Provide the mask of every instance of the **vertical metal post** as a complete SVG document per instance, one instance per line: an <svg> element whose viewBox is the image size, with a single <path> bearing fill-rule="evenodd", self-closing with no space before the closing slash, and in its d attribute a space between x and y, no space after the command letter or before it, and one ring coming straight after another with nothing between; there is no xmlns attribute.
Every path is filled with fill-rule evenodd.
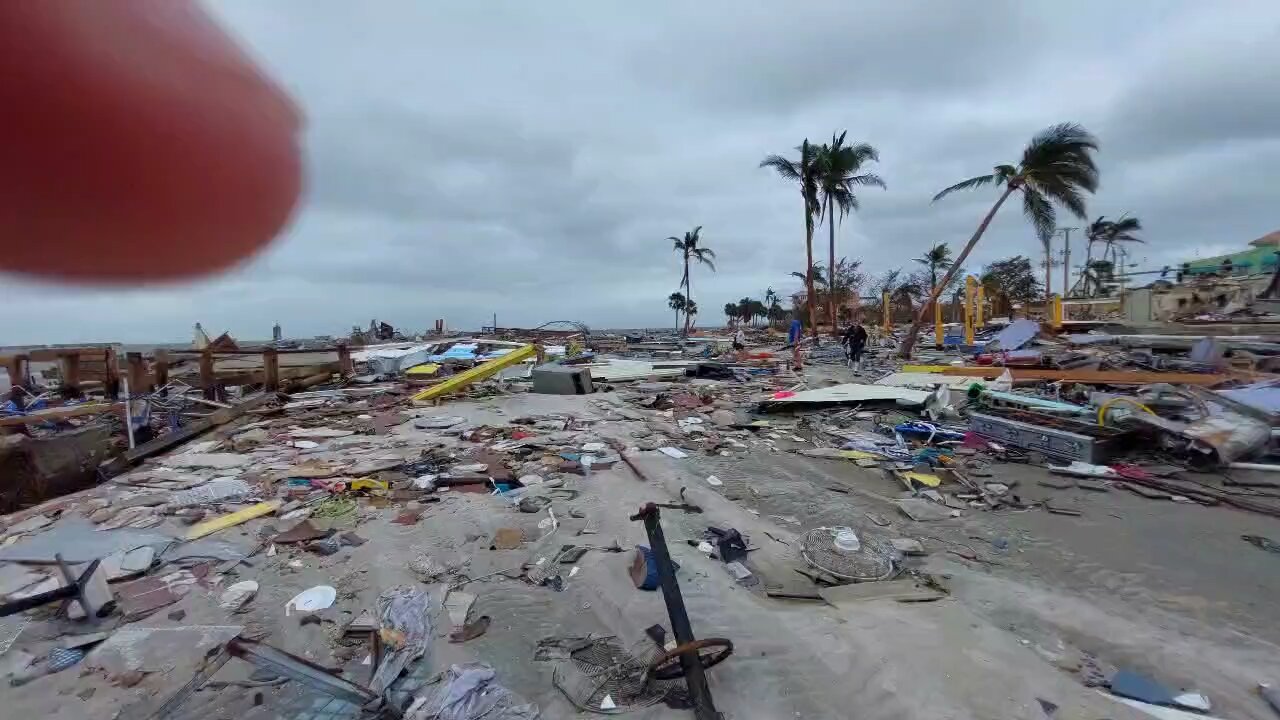
<svg viewBox="0 0 1280 720"><path fill-rule="evenodd" d="M132 406L130 396L130 387L129 378L127 375L121 379L124 398L124 416L127 432L128 446L130 450L135 448L135 441L133 425Z"/></svg>
<svg viewBox="0 0 1280 720"><path fill-rule="evenodd" d="M657 568L659 582L677 644L682 645L695 640L660 523L659 509L652 502L641 508L638 518L643 520ZM686 653L679 657L697 720L720 720L720 715L715 709L712 697L706 682L705 671L696 653Z"/></svg>
<svg viewBox="0 0 1280 720"><path fill-rule="evenodd" d="M935 342L936 347L942 348L944 344L944 333L942 313L942 308L940 303L935 300L933 301L934 308Z"/></svg>
<svg viewBox="0 0 1280 720"><path fill-rule="evenodd" d="M1070 232L1076 228L1065 227L1067 228L1061 228L1064 236L1063 259L1063 280L1062 293L1065 297L1070 290L1070 247L1069 242Z"/></svg>
<svg viewBox="0 0 1280 720"><path fill-rule="evenodd" d="M890 301L890 293L887 291L882 291L883 328L886 336L890 335L892 328L892 315Z"/></svg>

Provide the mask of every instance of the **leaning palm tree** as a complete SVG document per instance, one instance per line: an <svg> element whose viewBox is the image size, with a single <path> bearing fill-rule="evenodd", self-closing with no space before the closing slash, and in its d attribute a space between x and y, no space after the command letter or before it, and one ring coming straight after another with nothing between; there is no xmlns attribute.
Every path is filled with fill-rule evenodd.
<svg viewBox="0 0 1280 720"><path fill-rule="evenodd" d="M866 142L845 146L846 131L833 136L830 144L825 144L818 150L818 184L829 233L829 270L827 306L833 335L839 335L836 311L836 278L835 227L837 212L841 219L859 208L859 201L854 191L855 186L886 188L884 181L874 173L859 173L863 165L870 162L878 162L878 151Z"/></svg>
<svg viewBox="0 0 1280 720"><path fill-rule="evenodd" d="M700 246L700 232L703 226L698 226L691 231L684 233L683 239L673 236L666 238L673 242L673 250L681 254L683 262L683 273L680 286L684 291L684 295L688 304L693 304L690 280L690 265L691 261L706 265L714 272L715 268L713 261L715 254L712 249ZM686 311L686 325L685 332L687 335L690 315Z"/></svg>
<svg viewBox="0 0 1280 720"><path fill-rule="evenodd" d="M777 155L769 155L760 163L760 167L771 168L784 179L795 183L799 188L804 205L806 256L806 290L810 299L809 306L809 322L813 336L817 338L817 331L814 298L814 282L812 241L815 216L819 215L820 209L818 182L818 146L811 145L806 137L801 145L796 148L799 152L799 157L793 160Z"/></svg>
<svg viewBox="0 0 1280 720"><path fill-rule="evenodd" d="M992 173L968 179L944 189L933 198L934 202L954 192L998 184L1003 186L1003 191L943 278L931 291L929 300L921 306L899 352L901 357L909 357L926 316L926 309L936 300L939 289L949 286L958 267L964 263L1000 208L1014 191L1022 191L1024 215L1031 221L1041 242L1047 242L1056 227L1055 202L1080 219L1086 218L1085 193L1094 193L1098 184L1098 172L1093 156L1098 147L1097 139L1078 124L1064 123L1047 128L1036 135L1025 149L1019 165L997 165Z"/></svg>
<svg viewBox="0 0 1280 720"><path fill-rule="evenodd" d="M680 330L680 315L682 311L686 310L687 306L687 301L685 296L679 292L673 292L668 298L668 307L674 310L676 316L675 327L677 334Z"/></svg>

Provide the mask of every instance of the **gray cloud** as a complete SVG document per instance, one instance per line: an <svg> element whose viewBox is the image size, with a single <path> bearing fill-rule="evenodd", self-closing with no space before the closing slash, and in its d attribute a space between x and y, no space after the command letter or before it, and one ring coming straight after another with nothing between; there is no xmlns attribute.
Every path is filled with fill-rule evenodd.
<svg viewBox="0 0 1280 720"><path fill-rule="evenodd" d="M878 146L889 190L863 193L863 210L838 227L839 255L860 259L871 273L906 265L935 241L962 245L995 197L983 191L929 204L938 188L1017 158L1030 135L1056 121L1079 120L1102 138L1102 185L1090 213L1140 215L1149 241L1133 257L1152 267L1236 247L1280 226L1272 207L1280 158L1280 4L1247 0L1215 5L1159 0L1055 6L1003 0L980 4L816 1L805 5L655 2L644 5L498 2L464 6L389 0L382 2L211 0L212 9L299 100L307 114L307 197L296 221L274 246L229 274L192 284L128 289L73 288L9 279L0 313L0 343L183 340L194 322L249 338L263 338L276 320L294 335L338 334L373 317L418 330L442 316L454 327L477 327L496 312L502 324L534 325L550 319L577 319L596 327L659 326L671 322L664 298L676 286L680 267L665 238L702 224L705 241L717 251L719 272L695 271L693 288L705 322L719 322L722 304L772 288L792 292L804 257L800 204L795 190L756 166L762 157L841 130ZM1040 250L1031 230L1013 204L998 216L969 265ZM825 228L814 250L826 257Z"/></svg>

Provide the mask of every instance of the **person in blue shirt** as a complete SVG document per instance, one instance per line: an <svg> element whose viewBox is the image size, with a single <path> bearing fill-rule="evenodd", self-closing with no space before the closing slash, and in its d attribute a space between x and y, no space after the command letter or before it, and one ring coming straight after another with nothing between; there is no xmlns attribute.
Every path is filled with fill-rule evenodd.
<svg viewBox="0 0 1280 720"><path fill-rule="evenodd" d="M802 326L801 321L797 318L793 318L791 322L788 337L788 344L793 345L799 342L802 332Z"/></svg>

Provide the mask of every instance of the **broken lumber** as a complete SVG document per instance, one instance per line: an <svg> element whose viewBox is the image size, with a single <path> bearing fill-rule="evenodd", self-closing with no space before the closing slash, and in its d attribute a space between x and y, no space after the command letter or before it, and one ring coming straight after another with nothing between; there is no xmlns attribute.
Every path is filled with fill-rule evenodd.
<svg viewBox="0 0 1280 720"><path fill-rule="evenodd" d="M276 393L261 393L229 408L219 409L203 419L149 441L119 456L103 467L103 471L109 478L140 461L166 451L178 445L185 443L214 428L229 422L277 397Z"/></svg>
<svg viewBox="0 0 1280 720"><path fill-rule="evenodd" d="M535 354L535 345L525 345L501 357L484 362L464 372L454 375L446 380L423 391L413 396L411 400L415 402L421 402L431 400L451 393L460 390L473 383L493 375L505 368L518 363Z"/></svg>
<svg viewBox="0 0 1280 720"><path fill-rule="evenodd" d="M42 410L23 415L9 416L0 418L0 427L27 424L35 424L55 420L61 420L73 417L111 412L123 412L123 403L92 403Z"/></svg>

